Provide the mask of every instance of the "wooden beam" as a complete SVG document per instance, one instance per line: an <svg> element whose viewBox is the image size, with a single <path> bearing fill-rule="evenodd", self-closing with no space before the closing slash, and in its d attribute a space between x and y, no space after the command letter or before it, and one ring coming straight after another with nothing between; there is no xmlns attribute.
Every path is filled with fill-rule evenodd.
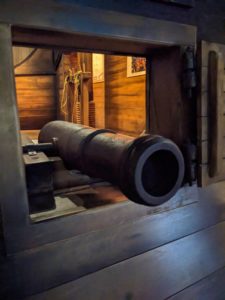
<svg viewBox="0 0 225 300"><path fill-rule="evenodd" d="M0 55L1 59L0 76L0 139L1 143L0 150L1 163L0 200L1 209L3 221L3 227L6 251L9 249L13 238L11 232L17 229L18 224L26 224L28 221L28 211L26 187L25 183L24 168L21 151L19 131L19 124L15 91L14 73L13 68L11 37L11 30L10 25L0 24Z"/></svg>
<svg viewBox="0 0 225 300"><path fill-rule="evenodd" d="M135 15L100 9L80 5L63 0L59 1L50 0L46 0L44 4L37 6L36 0L22 0L18 1L12 0L8 0L1 4L0 17L0 22L7 23L23 27L28 27L32 28L57 31L80 34L88 36L103 37L110 37L119 40L124 40L138 42L148 41L148 43L170 45L194 45L196 40L196 29L194 26L181 24L162 20L153 19Z"/></svg>

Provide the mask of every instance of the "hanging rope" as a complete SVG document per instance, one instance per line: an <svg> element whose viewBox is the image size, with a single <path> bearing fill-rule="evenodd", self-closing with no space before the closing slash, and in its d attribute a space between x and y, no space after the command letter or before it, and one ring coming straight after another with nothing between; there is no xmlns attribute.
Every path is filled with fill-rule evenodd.
<svg viewBox="0 0 225 300"><path fill-rule="evenodd" d="M70 121L70 118L72 122L81 123L81 101L80 97L81 93L80 89L81 83L81 77L82 71L79 71L75 73L70 68L68 72L69 73L65 78L63 88L62 98L60 108L61 112L65 115L65 120ZM71 88L71 84L74 91L73 96L71 99L69 96L69 88ZM69 116L68 107L70 106L71 108L71 116Z"/></svg>
<svg viewBox="0 0 225 300"><path fill-rule="evenodd" d="M79 71L73 75L74 89L74 97L72 105L72 122L77 122L75 123L81 124L81 77L82 71ZM76 117L74 121L74 116Z"/></svg>

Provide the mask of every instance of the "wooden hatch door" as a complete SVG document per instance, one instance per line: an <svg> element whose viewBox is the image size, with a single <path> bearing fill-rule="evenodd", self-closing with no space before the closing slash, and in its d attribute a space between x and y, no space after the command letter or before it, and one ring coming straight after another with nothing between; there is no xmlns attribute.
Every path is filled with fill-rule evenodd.
<svg viewBox="0 0 225 300"><path fill-rule="evenodd" d="M199 186L203 186L220 181L225 180L225 45L202 41L199 50L199 72L200 76L199 85L199 92L197 113L198 121L198 182Z"/></svg>

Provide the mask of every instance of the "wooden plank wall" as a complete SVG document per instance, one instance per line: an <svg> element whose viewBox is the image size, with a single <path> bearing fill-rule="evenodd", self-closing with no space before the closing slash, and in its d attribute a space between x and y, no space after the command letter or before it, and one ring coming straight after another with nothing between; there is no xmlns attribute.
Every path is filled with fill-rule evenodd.
<svg viewBox="0 0 225 300"><path fill-rule="evenodd" d="M185 97L182 92L182 53L180 48L171 48L164 51L154 53L151 58L151 89L150 93L151 97L150 112L150 132L153 134L158 134L163 136L172 140L180 146L183 144L190 135L190 124L193 119L193 115L191 113L191 109L190 100Z"/></svg>
<svg viewBox="0 0 225 300"><path fill-rule="evenodd" d="M56 116L55 97L55 75L49 76L24 76L16 77L17 102L19 111L20 125L22 130L31 130L40 129L48 122L54 120Z"/></svg>
<svg viewBox="0 0 225 300"><path fill-rule="evenodd" d="M105 82L95 82L97 83L93 83L93 94L95 106L95 123L97 128L105 128Z"/></svg>
<svg viewBox="0 0 225 300"><path fill-rule="evenodd" d="M127 57L123 56L115 56L107 55L105 61L105 75L106 111L106 127L126 134L135 135L141 134L145 128L145 94L146 90L145 85L145 76L127 77Z"/></svg>
<svg viewBox="0 0 225 300"><path fill-rule="evenodd" d="M104 128L106 127L121 132L133 135L139 135L145 128L145 75L127 78L127 57L123 56L113 56L105 55L105 81L103 82L93 83L93 98L95 105L95 126L98 128ZM68 72L69 68L73 66L75 70L78 65L78 61L75 61L73 57L77 55L75 52L70 54L63 54L62 59L57 71L57 81L59 105L58 110L58 119L65 119L65 117L62 113L60 107L60 102L62 98L63 85L65 76ZM78 56L82 56L80 52Z"/></svg>
<svg viewBox="0 0 225 300"><path fill-rule="evenodd" d="M199 65L201 66L199 71L200 77L199 91L197 116L198 124L198 153L200 162L198 170L199 180L199 184L203 186L220 181L225 179L225 74L224 70L225 64L225 46L221 44L211 43L202 41L199 53ZM218 81L213 83L217 91L215 96L218 99L212 99L214 103L218 102L217 111L214 111L210 104L210 100L209 85L210 72L209 71L209 56L210 52L217 53L220 64L218 70L218 74L213 74L213 78ZM219 169L216 174L210 176L210 165L215 163L218 165ZM210 160L210 147L214 147L214 151L217 147L217 152L214 157L215 161ZM217 124L216 132L212 132L212 121ZM213 114L216 120L212 120ZM217 146L212 144L217 143Z"/></svg>
<svg viewBox="0 0 225 300"><path fill-rule="evenodd" d="M32 130L41 128L48 122L56 118L56 110L55 87L55 79L54 68L52 62L52 57L51 50L46 50L38 49L30 59L20 66L15 69L15 75L17 99L21 130Z"/></svg>

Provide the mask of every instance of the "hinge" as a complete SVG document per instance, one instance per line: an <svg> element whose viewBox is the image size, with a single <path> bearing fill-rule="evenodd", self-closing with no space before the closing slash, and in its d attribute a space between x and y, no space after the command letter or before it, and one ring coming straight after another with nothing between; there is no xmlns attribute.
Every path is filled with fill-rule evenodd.
<svg viewBox="0 0 225 300"><path fill-rule="evenodd" d="M183 86L184 92L187 98L190 99L193 97L193 92L196 87L197 83L196 76L196 60L195 56L194 49L190 47L187 47L184 52L183 55Z"/></svg>

